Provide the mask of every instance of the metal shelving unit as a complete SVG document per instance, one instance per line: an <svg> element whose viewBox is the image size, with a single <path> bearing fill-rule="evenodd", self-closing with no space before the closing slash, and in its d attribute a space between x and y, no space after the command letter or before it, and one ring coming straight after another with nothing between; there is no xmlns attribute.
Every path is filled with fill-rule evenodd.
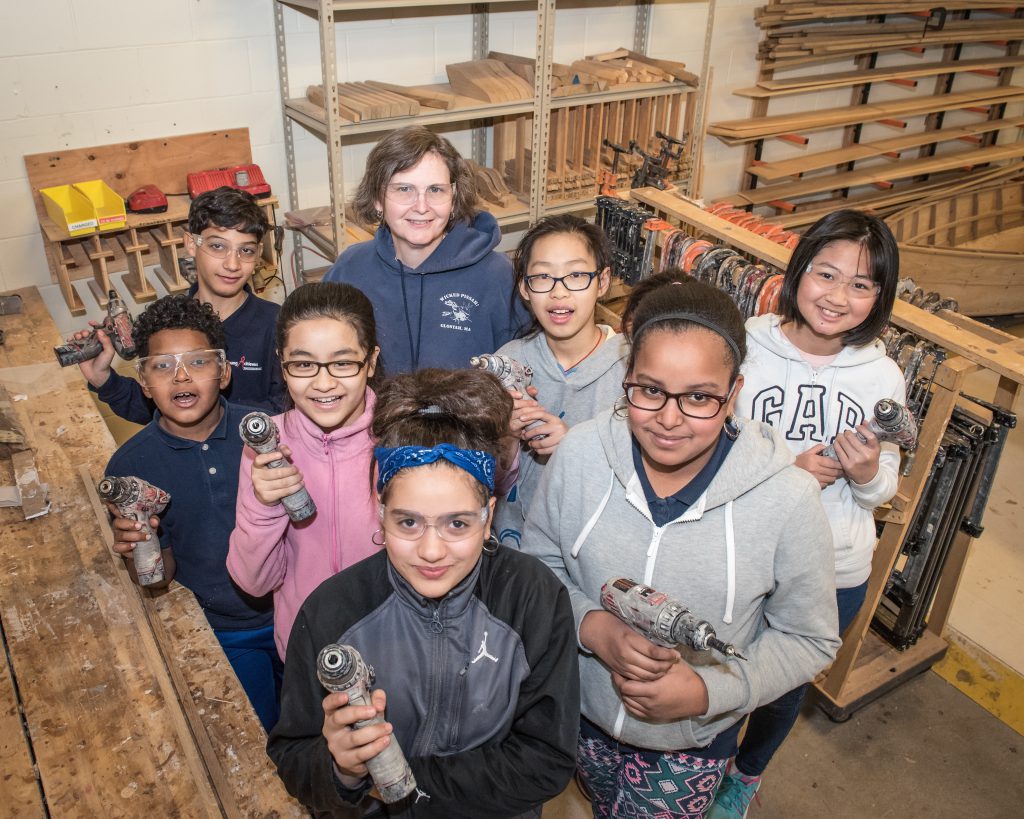
<svg viewBox="0 0 1024 819"><path fill-rule="evenodd" d="M467 5L457 0L399 0L395 2L370 2L362 0L276 0L274 4L278 63L283 107L289 195L292 208L299 208L298 183L296 179L293 129L297 123L326 140L332 221L329 232L303 234L324 253L338 255L346 231L342 153L342 138L378 134L412 124L433 125L461 122L472 124L472 157L482 164L486 153L486 126L491 119L532 113L532 155L529 206L490 210L502 226L531 222L548 213L585 209L593 204L589 200L545 206L551 111L570 106L595 104L619 100L651 98L695 90L681 81L644 87L552 98L551 87L556 0L536 0L536 63L534 99L491 104L467 100L466 106L409 116L352 123L339 116L335 27L349 11L380 11L385 16L398 9ZM324 105L323 109L304 99L289 99L288 65L283 12L285 5L318 19ZM473 59L483 59L488 52L490 6L522 4L522 0L491 0L487 3L470 4L473 17ZM637 52L646 52L649 33L651 0L637 0L633 47ZM295 263L301 273L302 259L299 253Z"/></svg>

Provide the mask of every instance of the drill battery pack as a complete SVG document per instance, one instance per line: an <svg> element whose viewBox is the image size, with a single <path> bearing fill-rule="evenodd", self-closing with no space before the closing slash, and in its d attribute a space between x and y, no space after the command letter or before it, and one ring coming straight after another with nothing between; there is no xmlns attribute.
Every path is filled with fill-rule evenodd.
<svg viewBox="0 0 1024 819"><path fill-rule="evenodd" d="M193 199L202 193L224 186L243 190L257 197L269 195L271 190L264 177L260 168L255 163L212 170L191 173L187 175L187 184L189 196Z"/></svg>

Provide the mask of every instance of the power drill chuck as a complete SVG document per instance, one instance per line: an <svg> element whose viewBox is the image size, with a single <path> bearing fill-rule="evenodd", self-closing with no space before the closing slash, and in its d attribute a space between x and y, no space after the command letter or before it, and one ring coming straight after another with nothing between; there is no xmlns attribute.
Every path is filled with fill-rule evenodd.
<svg viewBox="0 0 1024 819"><path fill-rule="evenodd" d="M160 514L170 501L169 493L135 476L122 477L116 476L107 476L97 484L97 491L101 500L117 507L120 516L140 523L143 531L149 535L149 539L136 543L132 553L138 581L141 586L153 585L165 579L164 567L158 534L150 525L150 517Z"/></svg>
<svg viewBox="0 0 1024 819"><path fill-rule="evenodd" d="M601 597L602 606L655 644L670 647L685 645L697 651L713 649L726 656L747 659L732 645L719 640L713 627L710 623L697 617L681 603L654 589L625 578L613 578L602 586Z"/></svg>
<svg viewBox="0 0 1024 819"><path fill-rule="evenodd" d="M348 645L332 643L322 648L317 659L317 677L323 687L330 692L346 692L350 705L372 705L370 689L374 681L374 672L372 666L367 665L358 650ZM408 796L416 787L416 781L396 737L392 735L390 743L379 753L365 763L369 773L383 801L389 805ZM370 719L355 722L354 729L384 722L382 715L377 715Z"/></svg>
<svg viewBox="0 0 1024 819"><path fill-rule="evenodd" d="M489 372L497 377L505 390L518 392L525 398L529 397L526 389L532 384L533 372L532 368L504 354L495 353L471 357L470 366ZM525 432L544 423L539 419L525 426ZM541 439L548 436L535 436L535 439Z"/></svg>
<svg viewBox="0 0 1024 819"><path fill-rule="evenodd" d="M875 405L872 418L868 420L867 425L880 442L891 442L908 451L912 450L917 446L918 428L912 413L906 407L890 399L881 399ZM822 456L838 460L833 443L820 452ZM865 444L867 440L861 433L854 431L858 438Z"/></svg>
<svg viewBox="0 0 1024 819"><path fill-rule="evenodd" d="M99 328L104 330L108 335L116 353L125 361L134 359L138 355L133 336L134 321L124 302L117 294L116 290L109 290L108 295L107 315ZM66 367L96 358L102 351L102 346L94 328L87 337L79 341L70 339L63 345L52 348L61 367Z"/></svg>
<svg viewBox="0 0 1024 819"><path fill-rule="evenodd" d="M244 416L239 425L239 433L243 441L258 453L264 454L276 451L279 445L279 436L277 427L272 418L264 412L255 411ZM294 493L281 499L281 503L284 507L291 521L298 522L312 517L316 512L316 505L304 486ZM266 468L276 468L289 463L283 458L278 458L264 466Z"/></svg>

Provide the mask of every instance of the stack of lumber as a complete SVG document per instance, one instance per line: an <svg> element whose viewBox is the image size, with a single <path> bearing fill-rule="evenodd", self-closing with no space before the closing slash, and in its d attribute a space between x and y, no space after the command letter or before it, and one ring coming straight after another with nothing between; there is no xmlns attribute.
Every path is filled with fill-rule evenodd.
<svg viewBox="0 0 1024 819"><path fill-rule="evenodd" d="M708 127L708 133L719 137L728 145L791 134L801 134L861 123L1006 102L1024 99L1024 87L1006 86L936 95L909 97L891 101L839 107L804 113L757 117L713 123Z"/></svg>
<svg viewBox="0 0 1024 819"><path fill-rule="evenodd" d="M740 192L716 201L739 207L764 208L774 223L787 229L805 225L841 207L869 208L882 215L905 205L923 192L940 196L944 188L968 187L1005 163L1017 164L1024 156L1024 116L1005 117L1008 105L1014 113L1024 99L1024 84L1011 85L1013 71L1024 66L1018 43L1024 36L1024 20L1019 7L1006 8L977 0L955 0L940 7L918 0L897 3L880 0L772 0L756 13L757 24L766 31L757 53L761 66L755 86L734 92L753 100L751 117L710 124L707 131L728 145L746 145L745 172ZM835 92L849 89L850 105L818 109L813 98L796 113L769 115L769 103L777 97ZM889 58L879 65L880 53L902 50L918 55L933 46L931 59ZM899 98L870 99L881 83L902 88ZM809 74L803 65L836 60L848 63ZM897 128L897 136L885 137L880 128ZM785 142L807 147L798 156Z"/></svg>
<svg viewBox="0 0 1024 819"><path fill-rule="evenodd" d="M935 62L802 76L785 79L771 79L761 80L753 87L734 90L735 95L758 99L854 86L866 83L887 82L895 80L904 81L909 79L948 74L952 72L980 72L1024 66L1024 56L997 56L990 58L963 59L952 62ZM907 85L917 85L908 83L900 83Z"/></svg>
<svg viewBox="0 0 1024 819"><path fill-rule="evenodd" d="M340 115L353 122L419 115L420 105L418 101L407 96L403 96L367 83L338 83L338 106ZM324 86L320 85L312 85L307 88L307 98L315 105L325 108Z"/></svg>
<svg viewBox="0 0 1024 819"><path fill-rule="evenodd" d="M452 88L457 94L491 103L511 102L530 99L533 95L534 88L504 63L494 59L482 59L446 65L446 70Z"/></svg>
<svg viewBox="0 0 1024 819"><path fill-rule="evenodd" d="M781 1L755 10L755 22L761 29L813 20L829 20L866 15L887 14L929 14L936 6L935 0L908 0L896 4L888 0L836 0L821 3L810 0L779 0ZM991 9L994 5L988 0L946 0L940 5L949 11L980 9Z"/></svg>
<svg viewBox="0 0 1024 819"><path fill-rule="evenodd" d="M473 175L478 195L487 202L501 206L507 205L512 194L502 176L496 169L480 165L471 159L466 159L466 164Z"/></svg>
<svg viewBox="0 0 1024 819"><path fill-rule="evenodd" d="M986 42L1024 39L1024 20L1006 19L973 19L948 22L941 28L926 28L921 20L904 23L896 23L889 21L858 24L835 24L797 29L774 30L761 41L758 56L762 61L771 62L777 67L801 65L810 63L843 59L862 54L895 51L912 47L926 47L975 42Z"/></svg>

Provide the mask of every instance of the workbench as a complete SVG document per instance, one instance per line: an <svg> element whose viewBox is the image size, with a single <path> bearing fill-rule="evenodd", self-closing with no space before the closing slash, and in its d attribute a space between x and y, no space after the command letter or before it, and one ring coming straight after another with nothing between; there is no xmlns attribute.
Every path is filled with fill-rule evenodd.
<svg viewBox="0 0 1024 819"><path fill-rule="evenodd" d="M265 751L266 736L192 594L178 583L161 592L142 591L131 582L121 559L110 551L110 530L93 491L115 446L77 368L60 369L51 350L61 339L35 287L15 291L23 297L22 313L0 317L5 342L0 347L0 382L11 397L11 407L35 456L40 482L48 485L51 508L47 515L25 521L21 507L0 508L0 627L5 651L0 661L0 809L5 816L301 816L304 810L286 794ZM2 459L3 483L12 484L10 460Z"/></svg>

